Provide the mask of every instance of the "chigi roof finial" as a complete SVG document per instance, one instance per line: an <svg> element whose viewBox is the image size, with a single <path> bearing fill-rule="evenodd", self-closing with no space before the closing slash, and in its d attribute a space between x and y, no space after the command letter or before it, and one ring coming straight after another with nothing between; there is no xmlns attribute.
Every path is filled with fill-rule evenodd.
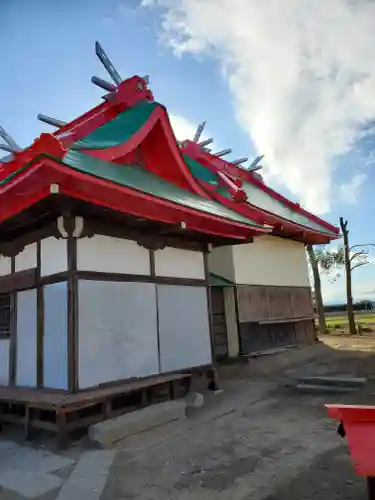
<svg viewBox="0 0 375 500"><path fill-rule="evenodd" d="M109 92L116 90L123 80L101 45L99 41L96 41L95 46L95 52L97 56L101 62L111 78L114 84L95 76L90 79L92 83ZM149 75L146 75L142 77L148 85L149 82Z"/></svg>
<svg viewBox="0 0 375 500"><path fill-rule="evenodd" d="M197 129L193 138L193 142L198 143L199 140L201 136L206 125L206 121L203 121L198 125Z"/></svg>

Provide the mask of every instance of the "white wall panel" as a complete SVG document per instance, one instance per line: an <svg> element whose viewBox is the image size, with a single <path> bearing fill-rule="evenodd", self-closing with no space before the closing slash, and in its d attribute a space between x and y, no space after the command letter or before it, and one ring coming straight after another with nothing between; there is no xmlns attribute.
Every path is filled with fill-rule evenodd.
<svg viewBox="0 0 375 500"><path fill-rule="evenodd" d="M208 262L209 272L233 282L235 281L234 261L233 254L233 246L225 246L223 247L214 248L208 255Z"/></svg>
<svg viewBox="0 0 375 500"><path fill-rule="evenodd" d="M9 379L9 369L10 349L10 339L0 339L0 385L8 385Z"/></svg>
<svg viewBox="0 0 375 500"><path fill-rule="evenodd" d="M173 277L197 279L205 279L204 261L204 257L202 252L181 249L168 247L167 248L155 251L155 271L157 276Z"/></svg>
<svg viewBox="0 0 375 500"><path fill-rule="evenodd" d="M43 368L44 386L48 388L64 389L68 389L68 356L67 333L67 282L62 282L44 286L44 312L43 363Z"/></svg>
<svg viewBox="0 0 375 500"><path fill-rule="evenodd" d="M159 327L161 362L161 371L165 372L209 364L212 363L206 289L202 287L198 287L163 285L158 285Z"/></svg>
<svg viewBox="0 0 375 500"><path fill-rule="evenodd" d="M156 308L155 285L148 283L127 283L80 280L78 285L79 309L79 388L85 388L104 383L132 377L143 377L158 373L157 317Z"/></svg>
<svg viewBox="0 0 375 500"><path fill-rule="evenodd" d="M264 236L254 239L253 243L235 246L233 248L234 262L236 283L240 284L259 285L288 286L310 286L306 252L304 244L296 241L270 236Z"/></svg>
<svg viewBox="0 0 375 500"><path fill-rule="evenodd" d="M100 235L96 235L91 238L77 239L77 266L79 270L113 273L148 275L150 274L150 262L149 251L143 247L139 246L135 241L109 237Z"/></svg>
<svg viewBox="0 0 375 500"><path fill-rule="evenodd" d="M11 258L9 257L0 256L0 276L3 276L11 273Z"/></svg>
<svg viewBox="0 0 375 500"><path fill-rule="evenodd" d="M37 267L37 246L36 242L31 244L26 246L24 250L16 256L15 261L15 272L26 270Z"/></svg>
<svg viewBox="0 0 375 500"><path fill-rule="evenodd" d="M17 321L16 354L16 385L20 386L33 387L37 386L37 293L35 289L19 292L17 293Z"/></svg>
<svg viewBox="0 0 375 500"><path fill-rule="evenodd" d="M41 275L45 276L67 271L67 240L63 239L58 239L51 237L41 241Z"/></svg>

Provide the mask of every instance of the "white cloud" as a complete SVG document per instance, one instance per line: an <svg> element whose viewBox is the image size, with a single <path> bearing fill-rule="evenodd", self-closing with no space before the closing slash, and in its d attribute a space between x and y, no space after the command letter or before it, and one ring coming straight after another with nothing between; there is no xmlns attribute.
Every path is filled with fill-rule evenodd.
<svg viewBox="0 0 375 500"><path fill-rule="evenodd" d="M169 116L171 123L173 129L177 139L181 141L187 139L193 139L194 135L197 128L197 125L181 116L169 113Z"/></svg>
<svg viewBox="0 0 375 500"><path fill-rule="evenodd" d="M359 198L360 190L367 178L367 176L364 172L353 176L350 182L342 184L340 187L340 198L344 201L351 203L355 203Z"/></svg>
<svg viewBox="0 0 375 500"><path fill-rule="evenodd" d="M168 113L172 127L174 131L176 138L181 141L188 139L192 140L193 139L199 123L195 123L183 117L183 116L171 113ZM200 141L209 138L209 132L206 126L201 134ZM215 146L215 150L218 149L217 143Z"/></svg>
<svg viewBox="0 0 375 500"><path fill-rule="evenodd" d="M328 211L333 190L332 175L332 157L346 153L360 136L360 125L375 118L375 31L372 26L375 15L375 3L371 0L332 0L326 1L304 0L148 0L143 0L143 5L161 7L163 19L163 38L178 53L210 54L219 60L236 103L238 119L252 138L258 151L266 155L264 164L271 174L281 181L311 209L321 213Z"/></svg>
<svg viewBox="0 0 375 500"><path fill-rule="evenodd" d="M367 166L373 165L375 162L375 151L371 150L368 155L364 160L364 165Z"/></svg>

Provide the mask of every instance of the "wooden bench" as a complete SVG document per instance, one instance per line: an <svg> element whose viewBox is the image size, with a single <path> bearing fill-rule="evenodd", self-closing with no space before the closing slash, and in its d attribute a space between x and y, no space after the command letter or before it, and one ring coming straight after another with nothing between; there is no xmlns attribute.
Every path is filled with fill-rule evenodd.
<svg viewBox="0 0 375 500"><path fill-rule="evenodd" d="M189 390L191 374L187 373L163 375L128 381L121 384L81 391L74 394L43 389L36 389L9 387L0 387L0 428L2 423L19 425L24 427L25 439L30 439L31 428L42 429L54 432L58 439L58 446L63 449L69 441L69 434L78 429L86 429L91 425L96 423L153 403L184 396Z"/></svg>

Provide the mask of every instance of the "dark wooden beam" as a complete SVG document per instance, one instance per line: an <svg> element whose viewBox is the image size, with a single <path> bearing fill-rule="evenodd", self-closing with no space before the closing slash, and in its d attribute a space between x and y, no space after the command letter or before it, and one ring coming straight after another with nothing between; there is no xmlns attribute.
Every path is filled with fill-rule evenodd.
<svg viewBox="0 0 375 500"><path fill-rule="evenodd" d="M43 387L43 383L44 363L43 355L44 345L43 347L44 339L44 301L43 286L41 283L41 240L37 240L37 272L36 277L37 299L37 387Z"/></svg>
<svg viewBox="0 0 375 500"><path fill-rule="evenodd" d="M16 354L17 332L17 294L15 290L12 290L10 294L11 304L11 310L10 327L11 335L10 339L9 362L9 385L14 387L16 378ZM14 276L15 272L15 257L11 257L11 272L10 276Z"/></svg>
<svg viewBox="0 0 375 500"><path fill-rule="evenodd" d="M67 242L68 256L68 329L67 333L68 343L68 390L73 393L78 391L78 291L76 271L77 269L77 240L70 234ZM73 224L71 227L74 229Z"/></svg>
<svg viewBox="0 0 375 500"><path fill-rule="evenodd" d="M37 280L36 278L37 274L37 268L33 268L23 271L17 272L0 277L0 293L2 294L11 293L16 291L28 289L35 288Z"/></svg>

